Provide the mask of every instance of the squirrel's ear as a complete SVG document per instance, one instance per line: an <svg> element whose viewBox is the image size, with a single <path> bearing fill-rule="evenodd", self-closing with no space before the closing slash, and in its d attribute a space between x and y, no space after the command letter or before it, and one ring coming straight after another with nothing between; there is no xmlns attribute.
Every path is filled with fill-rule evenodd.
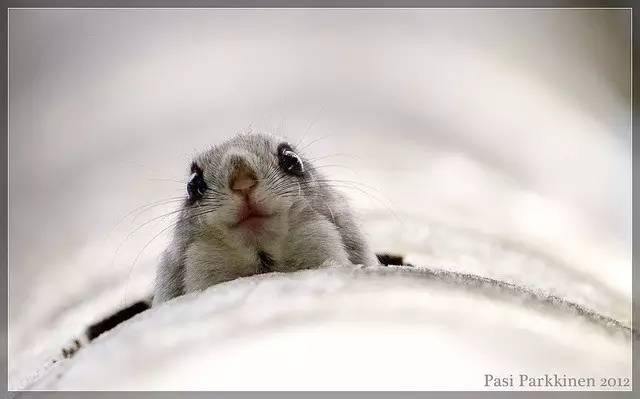
<svg viewBox="0 0 640 399"><path fill-rule="evenodd" d="M195 173L202 174L202 170L194 160L191 164L190 169L190 171L191 173Z"/></svg>

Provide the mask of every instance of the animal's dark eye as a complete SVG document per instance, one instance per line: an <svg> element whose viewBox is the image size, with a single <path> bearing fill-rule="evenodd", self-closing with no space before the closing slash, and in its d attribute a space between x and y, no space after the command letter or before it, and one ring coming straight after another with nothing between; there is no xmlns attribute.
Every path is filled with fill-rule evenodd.
<svg viewBox="0 0 640 399"><path fill-rule="evenodd" d="M207 186L203 176L203 171L194 163L191 168L192 173L191 174L187 186L187 191L191 202L198 200L202 198L207 188Z"/></svg>
<svg viewBox="0 0 640 399"><path fill-rule="evenodd" d="M303 176L305 171L303 162L301 158L297 155L287 143L281 143L278 147L277 152L278 156L278 160L280 168L286 173L297 176Z"/></svg>

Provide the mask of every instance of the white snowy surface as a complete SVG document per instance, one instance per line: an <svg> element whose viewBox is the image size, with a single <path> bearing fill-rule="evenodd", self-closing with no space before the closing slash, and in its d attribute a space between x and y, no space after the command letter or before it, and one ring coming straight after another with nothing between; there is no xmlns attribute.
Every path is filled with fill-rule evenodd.
<svg viewBox="0 0 640 399"><path fill-rule="evenodd" d="M630 340L565 312L533 306L502 292L475 290L403 276L384 276L345 268L256 277L228 283L143 314L80 351L72 360L60 361L60 349L93 322L150 293L157 258L169 238L171 217L160 217L177 206L165 199L183 195L191 155L248 127L285 136L301 146L350 199L375 250L404 254L410 263L490 277L559 296L631 325L631 207L630 50L627 10L172 10L9 10L9 388L14 389L482 389L484 373L564 373L575 376L630 377Z"/></svg>
<svg viewBox="0 0 640 399"><path fill-rule="evenodd" d="M485 374L508 376L517 370L520 375L541 376L552 369L560 375L595 377L608 375L629 376L630 343L623 333L603 329L573 315L552 309L537 310L521 299L488 287L478 290L443 283L406 270L364 269L348 266L278 275L274 274L249 277L212 287L200 295L189 295L148 311L101 337L71 360L63 362L32 388L36 389L87 390L121 389L132 390L428 390L484 389Z"/></svg>

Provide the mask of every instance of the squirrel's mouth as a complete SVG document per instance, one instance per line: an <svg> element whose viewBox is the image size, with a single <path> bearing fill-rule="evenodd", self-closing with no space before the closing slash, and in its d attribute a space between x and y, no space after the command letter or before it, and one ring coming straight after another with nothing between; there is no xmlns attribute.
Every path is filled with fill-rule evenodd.
<svg viewBox="0 0 640 399"><path fill-rule="evenodd" d="M238 220L238 221L235 226L238 226L249 223L253 223L257 221L261 221L267 219L271 217L271 215L259 214L250 214L245 216Z"/></svg>
<svg viewBox="0 0 640 399"><path fill-rule="evenodd" d="M261 229L266 221L274 215L266 212L261 209L248 204L242 208L238 214L237 222L231 227L237 228L240 227L246 228L252 231L257 231Z"/></svg>

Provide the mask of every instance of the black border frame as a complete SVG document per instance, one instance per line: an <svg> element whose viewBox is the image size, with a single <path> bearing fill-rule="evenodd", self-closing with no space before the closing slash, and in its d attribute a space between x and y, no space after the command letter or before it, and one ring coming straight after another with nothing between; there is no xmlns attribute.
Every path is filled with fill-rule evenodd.
<svg viewBox="0 0 640 399"><path fill-rule="evenodd" d="M637 137L640 83L633 76L638 73L639 36L638 17L633 0L475 0L312 0L148 0L7 0L1 10L2 33L6 38L0 42L1 64L3 79L0 87L5 94L2 99L0 116L5 139L1 141L2 145L2 173L0 201L6 212L2 212L0 256L3 270L0 274L0 330L6 346L2 347L3 354L0 363L0 372L7 377L8 365L8 285L8 139L8 35L9 9L22 8L303 8L307 7L320 8L596 8L622 8L631 10L632 26L632 162L632 295L632 326L635 331L640 331L639 308L637 300L640 296L638 265L635 249L640 247L636 215L636 202L640 163L635 155L638 151ZM518 392L514 391L416 392L128 392L124 391L104 392L50 392L24 391L8 392L7 378L0 378L0 391L8 393L5 397L28 398L58 398L81 397L107 398L118 397L133 398L154 397L167 398L198 397L242 398L246 397L283 398L318 398L323 397L376 398L399 397L410 398L435 397L458 398L483 397L516 397L531 398L540 396L585 398L598 397L633 398L640 390L640 355L637 337L632 340L633 358L632 365L633 387L632 392L542 392L538 391Z"/></svg>

